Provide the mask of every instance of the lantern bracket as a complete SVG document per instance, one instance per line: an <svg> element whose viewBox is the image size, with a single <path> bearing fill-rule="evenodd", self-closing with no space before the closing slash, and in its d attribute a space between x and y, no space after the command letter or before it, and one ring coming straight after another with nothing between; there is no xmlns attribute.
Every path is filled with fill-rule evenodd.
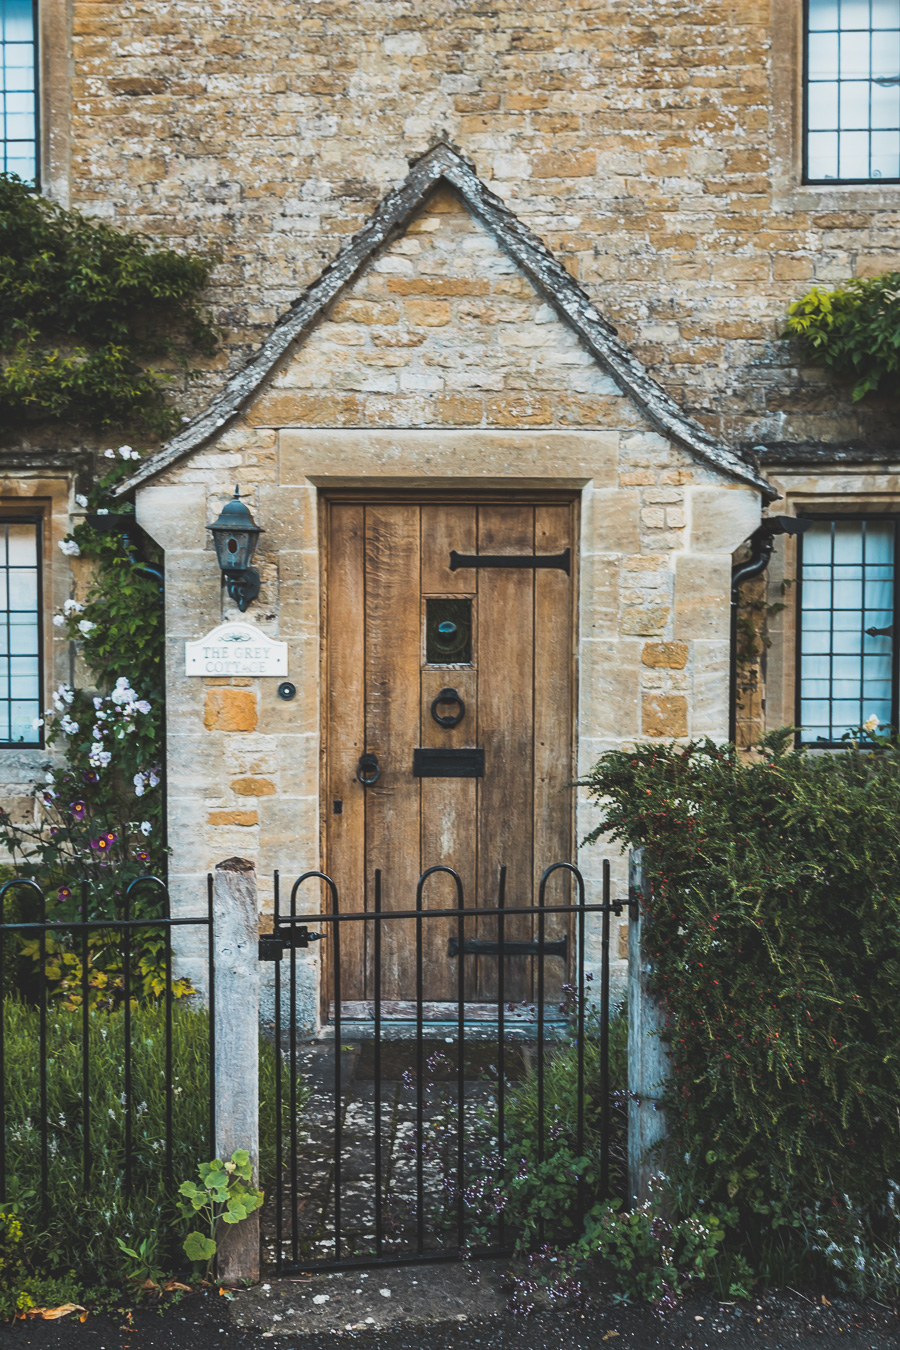
<svg viewBox="0 0 900 1350"><path fill-rule="evenodd" d="M223 570L228 595L236 602L241 613L245 612L251 602L257 598L260 592L261 584L260 574L253 567L237 570Z"/></svg>

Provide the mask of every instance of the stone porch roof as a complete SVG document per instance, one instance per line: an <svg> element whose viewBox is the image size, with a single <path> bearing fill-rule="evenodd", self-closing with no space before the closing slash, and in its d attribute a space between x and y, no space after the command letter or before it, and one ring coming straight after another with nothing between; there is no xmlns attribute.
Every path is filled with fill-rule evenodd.
<svg viewBox="0 0 900 1350"><path fill-rule="evenodd" d="M327 309L384 244L401 234L416 211L441 181L450 185L562 320L568 324L600 366L659 432L728 476L757 488L768 501L778 494L751 465L689 417L618 338L615 328L600 315L588 296L544 244L478 177L472 164L454 146L442 141L415 162L403 183L386 195L363 228L280 318L258 351L229 381L221 394L114 490L121 496L204 445L230 422L260 390L290 346L304 337Z"/></svg>

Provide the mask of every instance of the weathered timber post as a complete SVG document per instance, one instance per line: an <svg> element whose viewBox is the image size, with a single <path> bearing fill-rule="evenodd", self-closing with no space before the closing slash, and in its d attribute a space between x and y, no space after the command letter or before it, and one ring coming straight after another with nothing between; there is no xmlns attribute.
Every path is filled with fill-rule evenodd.
<svg viewBox="0 0 900 1350"><path fill-rule="evenodd" d="M259 986L257 889L255 864L235 856L218 864L214 872L215 988L215 1038L216 1156L225 1161L240 1147L250 1153L254 1184L258 1185L259 1155L258 1106L259 1061ZM219 1279L229 1282L245 1279L258 1280L260 1272L260 1228L258 1210L237 1225L219 1225L217 1265Z"/></svg>
<svg viewBox="0 0 900 1350"><path fill-rule="evenodd" d="M663 1088L670 1075L670 1064L667 1048L660 1035L665 1019L662 1007L649 987L652 967L642 947L642 906L633 906L630 911L628 937L628 1187L630 1202L640 1204L649 1197L651 1178L661 1171L653 1149L666 1135L665 1115L659 1104ZM633 850L629 862L629 886L631 896L647 901L648 889L642 868L642 850Z"/></svg>

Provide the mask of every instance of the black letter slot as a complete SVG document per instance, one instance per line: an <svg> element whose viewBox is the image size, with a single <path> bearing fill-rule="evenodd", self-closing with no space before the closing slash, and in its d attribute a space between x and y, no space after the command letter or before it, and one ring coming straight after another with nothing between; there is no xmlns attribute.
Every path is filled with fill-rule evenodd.
<svg viewBox="0 0 900 1350"><path fill-rule="evenodd" d="M479 747L460 748L414 748L412 774L418 777L484 777L484 749Z"/></svg>

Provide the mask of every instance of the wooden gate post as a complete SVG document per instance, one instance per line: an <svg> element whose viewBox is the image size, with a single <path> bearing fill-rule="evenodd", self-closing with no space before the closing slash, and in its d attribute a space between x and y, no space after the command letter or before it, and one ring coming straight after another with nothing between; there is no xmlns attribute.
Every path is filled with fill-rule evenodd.
<svg viewBox="0 0 900 1350"><path fill-rule="evenodd" d="M628 1188L630 1203L639 1205L649 1198L651 1179L662 1170L654 1149L666 1136L665 1114L659 1103L663 1088L670 1075L670 1061L666 1046L660 1035L665 1021L665 1014L658 1000L649 988L652 966L643 949L641 940L642 905L631 908L628 935ZM642 868L642 849L632 851L629 861L629 888L631 897L639 895L646 902L648 890Z"/></svg>
<svg viewBox="0 0 900 1350"><path fill-rule="evenodd" d="M226 1162L237 1148L246 1149L250 1153L254 1184L258 1186L259 1166L258 1102L259 1098L259 982L257 885L255 863L235 856L217 864L214 874L215 990L215 1080L216 1156ZM258 1210L237 1225L219 1225L217 1267L219 1279L228 1282L260 1279L260 1226Z"/></svg>

